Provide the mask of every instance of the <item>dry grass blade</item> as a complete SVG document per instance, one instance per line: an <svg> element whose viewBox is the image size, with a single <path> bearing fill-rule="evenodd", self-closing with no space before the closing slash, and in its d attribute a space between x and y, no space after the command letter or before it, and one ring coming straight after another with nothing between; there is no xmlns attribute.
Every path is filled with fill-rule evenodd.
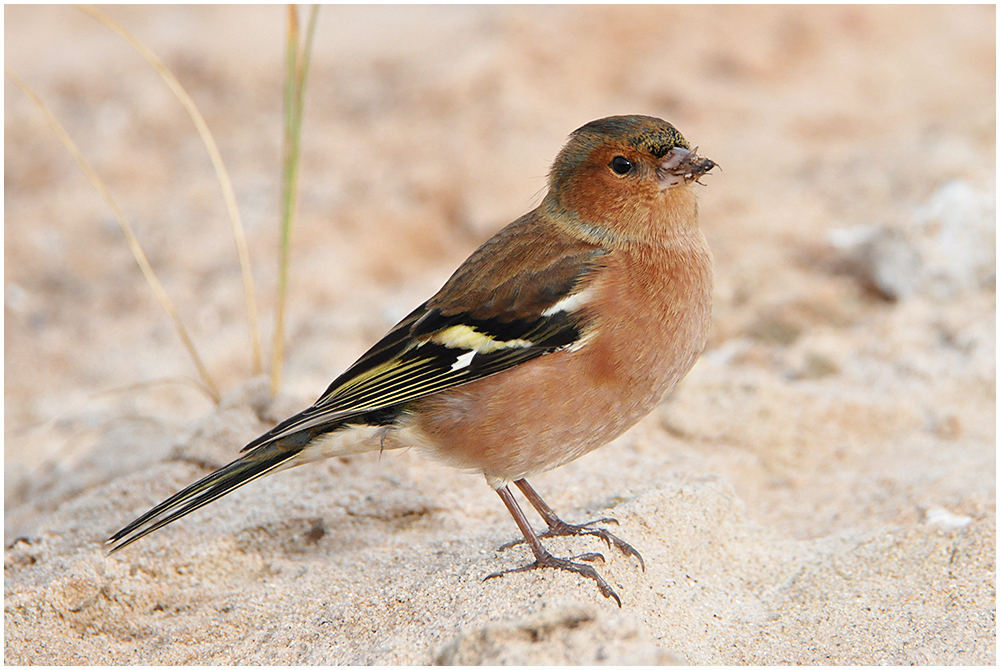
<svg viewBox="0 0 1000 670"><path fill-rule="evenodd" d="M97 20L126 40L157 71L173 92L190 116L205 146L218 177L231 222L241 268L252 349L252 370L254 375L261 373L262 363L261 344L257 306L247 242L232 184L211 131L193 100L173 74L157 56L122 26L96 8L80 5L79 9Z"/></svg>
<svg viewBox="0 0 1000 670"><path fill-rule="evenodd" d="M158 300L173 322L180 337L199 373L206 391L215 403L219 402L219 393L184 326L175 307L156 276L130 224L127 220L101 179L83 156L78 147L55 116L26 83L9 68L5 65L5 75L16 85L38 106L48 123L67 150L76 161L113 212L119 224L136 261Z"/></svg>
<svg viewBox="0 0 1000 670"><path fill-rule="evenodd" d="M300 35L297 10L294 5L289 5L286 44L285 122L281 234L281 252L279 268L274 347L272 363L271 390L275 395L280 386L283 357L284 326L292 232L297 212L298 173L305 88L319 5L312 6L305 44L300 51Z"/></svg>

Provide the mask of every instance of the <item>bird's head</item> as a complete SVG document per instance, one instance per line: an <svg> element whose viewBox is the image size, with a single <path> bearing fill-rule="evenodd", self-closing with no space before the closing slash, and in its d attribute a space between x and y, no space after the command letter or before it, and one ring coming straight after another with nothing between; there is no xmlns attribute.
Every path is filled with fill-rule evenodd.
<svg viewBox="0 0 1000 670"><path fill-rule="evenodd" d="M547 205L552 213L568 217L597 237L650 241L665 232L663 228L694 223L695 199L691 186L716 165L713 161L697 154L675 127L665 121L653 117L633 115L608 117L591 122L574 131L554 162L550 172Z"/></svg>

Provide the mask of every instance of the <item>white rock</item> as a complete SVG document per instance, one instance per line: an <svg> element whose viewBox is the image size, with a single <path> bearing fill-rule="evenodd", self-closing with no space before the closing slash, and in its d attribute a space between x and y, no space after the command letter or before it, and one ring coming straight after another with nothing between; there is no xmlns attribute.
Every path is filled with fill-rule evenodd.
<svg viewBox="0 0 1000 670"><path fill-rule="evenodd" d="M929 524L935 525L949 530L963 527L971 523L972 518L968 516L955 514L941 507L932 507L925 512L925 522Z"/></svg>

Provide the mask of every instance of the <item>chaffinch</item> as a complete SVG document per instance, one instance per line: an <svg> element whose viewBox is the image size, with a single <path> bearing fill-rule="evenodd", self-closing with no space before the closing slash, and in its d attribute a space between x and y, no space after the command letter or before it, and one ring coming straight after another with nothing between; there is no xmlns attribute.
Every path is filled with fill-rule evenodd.
<svg viewBox="0 0 1000 670"><path fill-rule="evenodd" d="M434 296L414 310L328 387L315 404L247 444L240 458L178 492L113 535L108 541L116 551L261 476L318 459L413 445L452 465L482 474L510 511L536 561L508 573L544 567L573 571L595 581L603 594L621 604L619 597L588 562L604 557L588 553L573 560L555 557L544 548L539 537L592 534L643 563L634 548L594 523L614 521L606 518L575 526L561 521L524 478L574 460L616 438L648 413L688 372L705 345L710 325L713 259L698 224L694 183L716 164L698 154L669 122L646 116L615 116L594 121L574 131L551 167L548 192L538 208L508 225L477 249ZM507 485L513 481L549 527L541 536L532 528Z"/></svg>

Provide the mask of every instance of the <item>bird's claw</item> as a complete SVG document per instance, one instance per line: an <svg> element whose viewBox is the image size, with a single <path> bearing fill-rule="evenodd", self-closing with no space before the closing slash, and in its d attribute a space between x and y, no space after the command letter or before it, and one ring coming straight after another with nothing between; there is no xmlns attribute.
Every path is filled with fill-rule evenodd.
<svg viewBox="0 0 1000 670"><path fill-rule="evenodd" d="M519 538L505 543L497 547L497 551L504 551L514 546L525 543L525 539Z"/></svg>
<svg viewBox="0 0 1000 670"><path fill-rule="evenodd" d="M519 573L544 568L551 568L564 570L577 573L596 582L599 589L604 597L613 599L621 609L622 603L617 594L592 566L573 562L573 559L565 559L556 557L546 552L536 558L535 562L519 567L495 572L486 576L483 581L503 576L510 573ZM596 553L589 553L574 557L577 560L592 562L597 560L604 561L603 555Z"/></svg>
<svg viewBox="0 0 1000 670"><path fill-rule="evenodd" d="M604 523L619 525L619 521L615 518L609 517L605 517L603 518L597 519L575 525L567 524L563 523L563 525L573 527L582 528L586 528L591 526L595 524Z"/></svg>
<svg viewBox="0 0 1000 670"><path fill-rule="evenodd" d="M618 524L618 520L611 518L603 518L577 525L560 522L549 527L550 528L539 536L543 538L578 535L591 535L603 540L609 548L613 545L625 555L635 557L638 561L643 572L645 571L644 561L639 552L626 542L603 528L591 528L592 524L603 523L611 523Z"/></svg>
<svg viewBox="0 0 1000 670"><path fill-rule="evenodd" d="M639 561L641 569L645 571L644 561L639 552L627 543L608 531L600 528L591 528L596 524L603 523L619 525L619 520L609 517L605 517L579 524L568 524L561 521L552 525L544 532L539 535L543 538L578 535L591 535L603 540L609 548L613 545L625 555L634 557ZM521 538L504 543L498 547L496 551L504 551L512 547L525 543L525 539Z"/></svg>
<svg viewBox="0 0 1000 670"><path fill-rule="evenodd" d="M568 560L576 560L590 562L598 562L604 563L606 562L604 556L600 553L592 552L590 553L586 553L572 557Z"/></svg>

